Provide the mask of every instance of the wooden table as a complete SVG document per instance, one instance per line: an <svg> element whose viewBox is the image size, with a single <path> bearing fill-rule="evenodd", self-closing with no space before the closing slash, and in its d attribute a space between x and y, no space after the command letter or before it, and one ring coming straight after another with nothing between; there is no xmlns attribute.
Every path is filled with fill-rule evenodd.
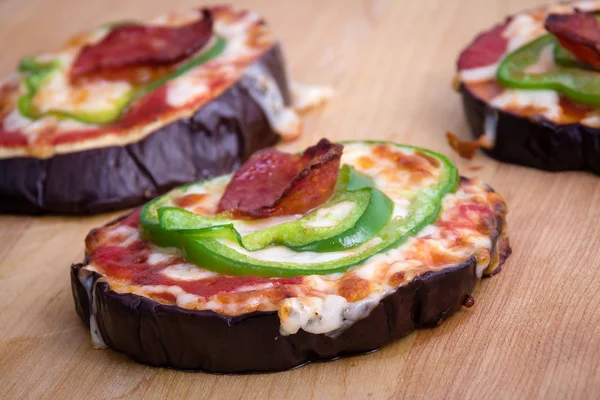
<svg viewBox="0 0 600 400"><path fill-rule="evenodd" d="M90 229L112 219L116 214L79 218L2 216L0 222L0 398L181 398L338 398L600 398L600 178L584 172L550 173L498 163L480 154L471 163L460 159L448 148L443 135L446 130L469 137L458 96L451 88L456 55L474 34L515 11L538 3L533 0L333 0L234 1L263 14L284 42L290 72L298 81L332 85L339 95L327 106L308 116L304 138L284 148L297 150L323 136L333 139L387 139L424 146L449 154L465 175L479 175L505 196L509 206L509 229L514 252L500 275L482 282L475 292L476 306L462 311L437 328L413 333L371 355L312 365L284 373L240 376L219 376L146 367L112 351L93 350L87 330L75 314L68 280L68 266L83 259L83 238ZM105 0L1 0L0 5L0 73L10 72L20 57L58 45L72 33L111 20L152 17L172 7L196 7L195 1Z"/></svg>

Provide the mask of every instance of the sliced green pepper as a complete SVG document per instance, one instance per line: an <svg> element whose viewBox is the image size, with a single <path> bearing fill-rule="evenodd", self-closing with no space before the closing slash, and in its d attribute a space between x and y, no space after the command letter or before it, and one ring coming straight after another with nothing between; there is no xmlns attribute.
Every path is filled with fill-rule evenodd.
<svg viewBox="0 0 600 400"><path fill-rule="evenodd" d="M282 245L298 251L307 251L303 247L315 252L328 252L355 247L375 236L389 220L393 210L393 202L381 192L375 188L372 179L347 166L343 166L337 186L346 186L344 191L337 190L332 199L325 204L297 220L280 224L241 236L236 229L233 221L228 221L221 216L206 216L195 214L178 207L162 207L157 210L161 230L160 235L167 235L169 231L173 235L192 235L197 238L209 237L216 238L220 228L224 238L234 238L240 246L249 251L256 251L271 245ZM353 206L348 214L336 218L332 213L333 208L348 203ZM319 226L318 221L323 219L330 220L334 223L328 226ZM244 224L245 220L238 220L234 222Z"/></svg>
<svg viewBox="0 0 600 400"><path fill-rule="evenodd" d="M557 39L551 35L544 35L509 54L501 63L497 72L497 79L502 86L513 88L530 89L550 89L562 93L577 103L595 106L600 106L600 74L595 71L579 68L561 66L553 70L539 74L527 73L526 69L537 62L542 51L549 46L559 46Z"/></svg>
<svg viewBox="0 0 600 400"><path fill-rule="evenodd" d="M382 192L374 187L373 179L361 174L357 174L357 179L351 179L346 187L346 191L352 194L367 190L370 195L369 204L365 211L352 227L335 236L319 240L313 241L308 244L301 246L287 246L296 251L329 252L339 251L359 246L372 238L383 229L383 228L389 221L393 211L394 205L391 199Z"/></svg>
<svg viewBox="0 0 600 400"><path fill-rule="evenodd" d="M168 75L161 78L155 81L151 82L147 85L137 90L133 97L133 101L156 89L171 80L183 75L195 67L217 57L225 50L227 43L222 37L217 37L216 43L208 50L197 57L187 62Z"/></svg>
<svg viewBox="0 0 600 400"><path fill-rule="evenodd" d="M255 253L246 251L238 245L237 238L230 236L227 240L222 237L212 238L197 238L192 235L180 235L181 241L176 246L181 248L189 262L219 273L234 275L283 276L281 277L317 274L327 274L344 271L372 256L387 249L397 246L420 231L424 227L435 221L440 210L442 198L448 193L456 189L458 182L458 174L455 166L443 155L424 149L417 149L440 161L441 166L440 177L438 181L418 191L413 198L406 218L392 218L375 237L361 247L350 250L345 253L331 252L329 257L325 257L323 262L266 261ZM313 259L312 252L307 252L307 260ZM401 148L416 149L409 146L395 145ZM375 146L381 142L366 142Z"/></svg>
<svg viewBox="0 0 600 400"><path fill-rule="evenodd" d="M58 62L40 62L33 57L28 57L20 61L18 69L21 72L27 73L23 82L27 92L18 99L17 106L21 114L30 118L36 119L42 116L40 112L36 110L32 103L32 101L39 87L51 77L54 73L58 71L60 66Z"/></svg>
<svg viewBox="0 0 600 400"><path fill-rule="evenodd" d="M227 212L212 216L207 217L198 215L188 218L187 214L183 215L166 214L162 219L171 218L177 218L170 223L170 231L165 230L161 228L159 220L159 209L174 208L175 203L174 200L178 195L187 195L190 190L197 190L210 181L201 181L188 184L175 189L170 192L147 203L142 209L139 219L142 233L145 239L165 247L174 246L179 242L178 235L173 234L171 231L178 230L194 229L204 226L213 226L226 225L232 223L232 218ZM338 198L342 194L346 187L350 178L350 169L344 166L340 171L333 194L333 199ZM223 186L229 181L231 174L211 179L211 183L219 180L223 180Z"/></svg>
<svg viewBox="0 0 600 400"><path fill-rule="evenodd" d="M320 208L297 220L280 224L248 234L242 237L237 231L233 223L215 225L215 221L211 218L196 214L177 207L163 207L158 210L161 229L176 234L192 235L197 238L205 237L206 228L210 227L210 236L215 238L215 230L219 225L224 231L235 230L235 236L227 232L223 234L228 238L239 238L238 244L248 251L256 251L271 245L282 245L288 247L305 245L319 239L335 236L339 232L346 231L355 225L368 206L371 195L369 189L353 192L351 196L347 193L328 205L328 207ZM323 209L333 207L342 202L350 202L354 204L352 212L343 219L338 221L334 225L325 227L315 227L311 226Z"/></svg>
<svg viewBox="0 0 600 400"><path fill-rule="evenodd" d="M124 111L131 103L163 85L167 82L184 74L196 66L219 56L226 47L226 41L218 36L215 44L209 49L181 66L171 73L144 86L128 91L108 109L97 111L79 111L73 112L57 109L41 112L34 106L33 101L40 87L50 78L52 74L60 71L61 66L58 62L40 63L31 57L24 59L20 64L19 70L26 73L24 81L27 92L20 97L17 105L20 113L28 118L37 119L46 116L55 116L61 118L67 118L90 124L109 124L115 122L120 118Z"/></svg>
<svg viewBox="0 0 600 400"><path fill-rule="evenodd" d="M172 190L172 191L154 199L147 203L143 206L140 214L139 221L142 237L147 241L151 241L156 244L163 247L171 247L176 246L179 242L179 238L170 232L165 232L160 226L158 214L159 209L165 207L174 207L173 198L175 194L179 194L186 195L188 191L192 190L208 182L206 181L195 182L184 185ZM231 222L231 218L226 214L222 214L211 218L220 218L220 223L215 223L215 225L223 225ZM223 180L225 185L229 180L232 174L230 174L211 179L213 182L217 180Z"/></svg>

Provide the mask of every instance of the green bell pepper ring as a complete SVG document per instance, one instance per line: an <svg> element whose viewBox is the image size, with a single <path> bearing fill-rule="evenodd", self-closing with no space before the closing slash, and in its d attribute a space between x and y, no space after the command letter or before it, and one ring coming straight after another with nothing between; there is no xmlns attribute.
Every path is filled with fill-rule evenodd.
<svg viewBox="0 0 600 400"><path fill-rule="evenodd" d="M195 214L177 207L162 207L157 210L163 235L169 232L176 234L192 235L198 239L206 236L215 237L219 226L225 238L235 238L239 245L249 251L256 251L271 245L281 245L297 250L297 246L316 246L314 251L325 252L354 247L372 238L389 221L393 208L393 202L382 193L375 188L371 179L344 165L340 180L348 182L345 191L335 195L330 201L297 220L276 225L242 236L237 231L234 223L224 224L221 218ZM343 203L352 203L353 207L348 214L335 218L330 214L335 207L339 207ZM331 220L334 224L327 226L318 225L318 221L324 219ZM235 220L236 224L244 224L245 220ZM344 179L349 170L349 179ZM235 233L229 232L234 229Z"/></svg>
<svg viewBox="0 0 600 400"><path fill-rule="evenodd" d="M456 167L443 155L424 149L419 150L439 160L442 167L438 181L418 191L410 205L408 215L404 218L394 218L371 240L361 247L350 250L346 254L338 253L340 256L323 262L315 262L269 261L258 258L250 252L244 252L242 248L236 249L237 241L229 240L210 238L196 238L192 235L181 235L177 247L182 249L187 261L212 271L229 275L253 275L269 277L278 277L301 276L315 274L326 274L345 271L372 256L402 243L436 220L444 195L455 190L458 184L458 173ZM402 148L415 149L409 146L395 145ZM379 142L366 142L375 145Z"/></svg>
<svg viewBox="0 0 600 400"><path fill-rule="evenodd" d="M319 242L327 240L317 238L345 236L345 232L352 232L365 213L365 209L370 206L371 190L363 189L350 193L346 193L328 207L320 208L300 219L253 232L242 237L237 230L234 223L215 225L213 221L203 216L195 214L183 209L175 207L163 207L158 210L161 229L165 232L170 232L175 235L180 235L192 236L199 239L208 237L235 240L239 246L249 251L256 251L271 245L279 245L294 249L296 245L305 244L309 247L315 240ZM352 213L332 226L324 227L310 227L311 222L315 220L323 210L343 202L353 202L355 205ZM387 222L389 216L380 218ZM223 232L222 236L218 236L219 229ZM368 227L362 230L369 231Z"/></svg>
<svg viewBox="0 0 600 400"><path fill-rule="evenodd" d="M36 94L39 87L50 78L53 74L59 70L60 66L58 62L40 62L33 57L28 57L20 61L18 71L26 73L23 83L27 92L17 100L17 107L22 115L35 119L39 118L43 115L33 106L32 101Z"/></svg>
<svg viewBox="0 0 600 400"><path fill-rule="evenodd" d="M192 189L199 185L203 185L207 180L197 182L193 182L179 187L167 193L152 200L144 205L140 213L139 221L140 231L143 239L154 243L159 246L166 247L175 247L180 241L179 237L163 230L160 226L158 212L159 209L165 207L174 207L174 203L173 198L175 193L186 194L188 190ZM213 219L218 218L220 219L212 225L223 225L231 222L229 215L224 213L217 216L212 216ZM228 174L212 179L213 181L217 179L229 180L232 174Z"/></svg>
<svg viewBox="0 0 600 400"><path fill-rule="evenodd" d="M600 74L595 71L571 67L559 67L550 71L537 74L527 73L526 69L537 62L542 51L549 46L559 46L558 41L553 35L544 35L509 54L501 63L497 72L498 82L505 87L525 89L549 89L562 93L574 101L578 103L594 106L600 106Z"/></svg>
<svg viewBox="0 0 600 400"><path fill-rule="evenodd" d="M184 74L196 66L219 56L226 47L226 40L218 36L215 44L209 49L201 54L185 63L171 73L144 86L128 91L113 104L111 108L97 111L78 111L74 112L57 109L53 109L43 112L39 111L32 102L41 86L50 78L52 74L59 71L61 67L58 62L40 63L30 56L20 63L20 71L28 74L24 79L26 93L19 98L17 106L19 111L23 116L33 119L38 119L45 116L53 116L71 119L90 124L108 124L116 122L131 103L163 85L167 82Z"/></svg>
<svg viewBox="0 0 600 400"><path fill-rule="evenodd" d="M249 251L257 251L271 245L285 246L292 249L297 250L296 243L306 243L305 247L309 247L314 243L327 243L336 237L341 244L348 243L348 248L355 247L371 238L381 229L373 228L372 221L365 222L362 217L366 214L364 210L380 204L368 202L371 197L371 189L362 189L351 193L347 193L331 206L344 202L355 202L354 212L333 226L323 227L310 227L310 222L315 220L320 212L325 208L318 209L298 220L281 224L248 234L242 237L232 223L218 225L204 217L183 209L175 207L163 207L158 210L160 225L163 231L178 235L192 236L198 239L210 237L224 239L235 240L239 246ZM382 221L387 222L391 213L391 207L389 213L376 217L378 222ZM332 251L320 247L317 252L327 252ZM357 229L360 224L369 224ZM223 232L221 236L217 235L219 231ZM327 238L319 240L320 236ZM342 239L347 236L347 241ZM336 235L335 232L343 232ZM374 229L378 230L373 233Z"/></svg>
<svg viewBox="0 0 600 400"><path fill-rule="evenodd" d="M394 204L392 200L382 192L376 189L372 180L364 175L361 174L359 179L350 180L346 189L347 192L354 193L358 191L368 190L370 194L370 200L368 206L365 211L351 228L333 237L315 241L302 246L287 246L296 251L328 252L339 251L356 247L368 241L381 231L389 221L394 208Z"/></svg>
<svg viewBox="0 0 600 400"><path fill-rule="evenodd" d="M142 234L146 240L151 241L158 245L166 247L174 246L179 242L178 235L172 231L183 230L192 230L196 228L201 228L209 226L226 225L233 222L233 218L226 212L212 216L203 216L195 214L191 215L189 214L178 215L171 212L163 213L163 221L167 218L171 219L168 230L161 229L158 210L162 208L176 208L174 199L178 195L185 195L190 190L199 188L208 182L220 179L224 180L223 185L229 180L231 175L225 175L210 180L192 183L180 187L147 203L142 209L139 220ZM342 195L347 185L350 178L350 167L344 166L340 171L330 203ZM360 208L354 210L354 212L360 211ZM272 236L276 238L276 233ZM360 216L356 216L356 220Z"/></svg>

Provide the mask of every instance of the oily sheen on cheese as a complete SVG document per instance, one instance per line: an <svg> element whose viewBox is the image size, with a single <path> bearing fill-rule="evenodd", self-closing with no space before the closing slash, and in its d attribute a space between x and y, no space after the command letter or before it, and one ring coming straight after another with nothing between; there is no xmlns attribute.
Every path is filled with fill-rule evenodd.
<svg viewBox="0 0 600 400"><path fill-rule="evenodd" d="M282 278L269 278L224 276L187 263L179 251L172 248L161 248L143 241L140 236L136 212L116 223L95 231L85 240L90 262L79 274L88 275L90 270L99 273L114 291L121 293L134 293L160 302L194 310L210 310L226 315L234 316L256 311L278 311L282 334L287 335L303 330L314 333L333 335L356 321L366 317L383 298L424 273L460 265L475 255L477 259L477 276L492 272L497 266L499 249L491 244L497 218L503 218L506 209L503 198L478 179L463 179L457 191L444 197L438 220L401 245L372 257L362 264L343 273ZM373 179L378 189L387 194L395 203L394 219L406 216L410 195L428 182L434 180L439 170L426 154L389 145L369 145L362 143L345 144L342 163L349 164ZM224 177L193 193L186 192L185 209L198 212L215 209L219 197L209 192L222 193L230 177ZM276 260L321 261L340 256L335 253L294 252L278 245L260 250L260 257ZM259 229L281 223L297 216L261 219ZM253 231L252 223L248 223L245 233ZM340 208L334 214L347 211ZM350 249L337 253L357 251ZM362 246L373 245L369 241Z"/></svg>
<svg viewBox="0 0 600 400"><path fill-rule="evenodd" d="M600 114L597 109L591 109L583 116L576 116L570 115L561 102L561 97L556 91L540 89L516 89L500 87L496 81L496 75L499 65L508 54L526 44L548 33L544 28L545 17L551 13L567 14L576 12L576 10L589 11L600 10L600 1L580 1L578 2L551 5L547 7L529 10L513 16L502 30L501 35L507 42L506 49L498 61L491 64L467 69L460 70L458 74L458 81L468 87L475 96L497 108L525 116L539 116L558 124L566 124L575 122L595 128L600 127ZM529 68L529 73L542 73L556 68L553 57L554 46L550 46L541 52L539 60ZM486 125L491 129L495 130L494 116L490 113L487 117ZM495 134L489 134L489 138L495 138ZM490 144L494 143L493 139Z"/></svg>

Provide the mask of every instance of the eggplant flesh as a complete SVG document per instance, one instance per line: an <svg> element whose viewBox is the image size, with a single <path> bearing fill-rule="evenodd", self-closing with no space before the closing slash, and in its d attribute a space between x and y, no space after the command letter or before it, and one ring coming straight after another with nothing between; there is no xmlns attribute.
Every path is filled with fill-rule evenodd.
<svg viewBox="0 0 600 400"><path fill-rule="evenodd" d="M600 175L600 129L587 126L578 123L566 124L557 124L544 118L534 118L521 116L492 106L474 95L465 84L461 84L460 91L465 115L472 134L476 138L486 134L486 118L493 118L493 123L487 122L487 129L495 129L495 137L492 149L482 149L491 157L499 161L526 166L549 171L588 170Z"/></svg>

